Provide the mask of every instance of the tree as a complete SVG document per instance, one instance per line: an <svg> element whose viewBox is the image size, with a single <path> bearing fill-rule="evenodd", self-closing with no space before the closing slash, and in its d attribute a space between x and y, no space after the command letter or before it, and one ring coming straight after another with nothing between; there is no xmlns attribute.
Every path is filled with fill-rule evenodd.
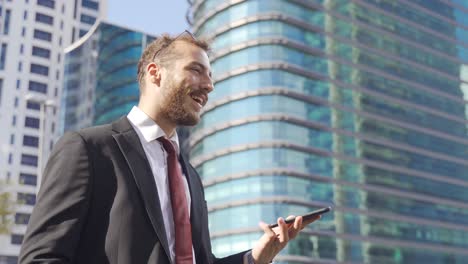
<svg viewBox="0 0 468 264"><path fill-rule="evenodd" d="M12 199L12 194L9 192L4 190L6 185L4 182L0 182L0 234L9 234L10 232L11 227L12 223L12 220L10 216L14 213L14 202Z"/></svg>

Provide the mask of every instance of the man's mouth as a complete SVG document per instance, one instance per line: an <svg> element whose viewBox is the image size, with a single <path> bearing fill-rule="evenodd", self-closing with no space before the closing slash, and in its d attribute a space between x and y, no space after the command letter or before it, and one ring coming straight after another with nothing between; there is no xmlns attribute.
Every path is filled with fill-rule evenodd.
<svg viewBox="0 0 468 264"><path fill-rule="evenodd" d="M204 106L205 105L207 101L207 97L206 95L198 94L191 94L190 96L194 101L200 105L200 108Z"/></svg>

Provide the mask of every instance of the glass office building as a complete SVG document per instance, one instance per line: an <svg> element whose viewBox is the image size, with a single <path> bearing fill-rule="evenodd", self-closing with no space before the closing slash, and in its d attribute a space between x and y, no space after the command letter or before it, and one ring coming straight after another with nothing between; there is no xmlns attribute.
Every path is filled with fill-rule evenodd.
<svg viewBox="0 0 468 264"><path fill-rule="evenodd" d="M468 258L468 146L467 118L468 5L465 1L433 0L429 1L335 0L200 0L193 3L191 10L194 33L212 39L213 52L211 56L215 87L205 108L201 123L193 129L190 142L192 163L202 176L209 210L210 228L215 254L222 256L251 247L261 234L257 226L259 220L273 222L278 216L297 215L324 206L334 206L333 211L303 231L275 260L279 263L404 263L465 263Z"/></svg>
<svg viewBox="0 0 468 264"><path fill-rule="evenodd" d="M99 47L98 65L96 93L94 120L95 125L109 123L128 113L134 105L137 105L139 94L138 82L136 81L137 71L137 64L142 53L147 44L154 40L154 37L140 32L104 23L101 27L101 33L98 45Z"/></svg>
<svg viewBox="0 0 468 264"><path fill-rule="evenodd" d="M106 22L98 22L96 26L72 46L67 49L66 61L65 90L63 101L62 132L70 130L77 130L84 127L109 123L128 113L132 107L138 103L139 92L138 83L136 77L138 61L144 48L155 38L144 33Z"/></svg>
<svg viewBox="0 0 468 264"><path fill-rule="evenodd" d="M99 38L97 31L100 25L99 20L90 31L70 46L65 49L65 69L63 89L60 116L60 126L61 134L67 131L75 131L92 125L94 108L93 106L94 100L94 93L96 85L96 78L95 74L97 70L97 45Z"/></svg>

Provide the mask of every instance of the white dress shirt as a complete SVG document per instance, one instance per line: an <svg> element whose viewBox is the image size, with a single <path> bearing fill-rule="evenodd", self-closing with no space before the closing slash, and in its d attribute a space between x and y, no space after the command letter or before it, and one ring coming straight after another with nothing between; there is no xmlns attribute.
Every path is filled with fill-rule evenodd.
<svg viewBox="0 0 468 264"><path fill-rule="evenodd" d="M157 139L162 136L166 137L165 133L149 116L136 106L135 105L127 116L127 117L138 136L150 165L151 169L156 185L162 212L166 235L168 240L171 258L173 263L175 262L175 248L174 250L175 236L174 225L171 201L168 177L167 160L167 154L162 145ZM190 217L191 198L187 180L181 168L187 201L188 208ZM177 154L179 154L179 143L177 133L176 133L169 139L174 143L175 143ZM192 246L193 258L195 264L195 256Z"/></svg>

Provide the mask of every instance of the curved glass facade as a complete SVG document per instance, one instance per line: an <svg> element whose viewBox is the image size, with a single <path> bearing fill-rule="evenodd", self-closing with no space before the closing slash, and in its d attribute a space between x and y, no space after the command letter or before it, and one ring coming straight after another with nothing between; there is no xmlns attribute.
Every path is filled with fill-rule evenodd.
<svg viewBox="0 0 468 264"><path fill-rule="evenodd" d="M467 67L468 31L467 4L462 1L401 1L396 4L390 1L368 0L351 1L339 0L254 0L229 2L218 0L199 0L192 5L195 34L213 39L212 67L214 72L215 88L205 109L200 124L191 131L191 162L202 175L209 209L210 227L215 255L223 256L250 248L260 235L256 224L261 220L272 222L279 216L296 215L327 205L333 206L334 210L309 227L278 256L275 263L311 263L315 260L357 263L464 263L468 257L468 196L465 191L468 186L468 83Z"/></svg>
<svg viewBox="0 0 468 264"><path fill-rule="evenodd" d="M109 24L102 24L100 27L100 37L98 42L99 54L97 61L97 78L94 120L92 124L97 125L109 123L127 114L134 105L137 105L139 96L138 82L136 81L138 61L147 43L151 42L155 38L145 34Z"/></svg>
<svg viewBox="0 0 468 264"><path fill-rule="evenodd" d="M74 131L82 128L91 126L93 121L94 95L96 84L96 78L95 73L97 69L96 58L97 51L96 46L99 36L96 32L96 27L92 27L91 35L87 35L87 39L83 38L83 42L75 47L72 47L65 52L65 63L64 86L62 97L62 105L60 129L62 134L67 131Z"/></svg>
<svg viewBox="0 0 468 264"><path fill-rule="evenodd" d="M62 116L62 133L69 130L77 130L84 127L109 123L128 113L132 107L138 103L139 92L138 84L136 80L137 64L145 45L155 39L153 36L104 22L99 22L89 35L85 36L74 44L66 54L65 62L66 66L65 79L65 86L63 98L64 110Z"/></svg>

